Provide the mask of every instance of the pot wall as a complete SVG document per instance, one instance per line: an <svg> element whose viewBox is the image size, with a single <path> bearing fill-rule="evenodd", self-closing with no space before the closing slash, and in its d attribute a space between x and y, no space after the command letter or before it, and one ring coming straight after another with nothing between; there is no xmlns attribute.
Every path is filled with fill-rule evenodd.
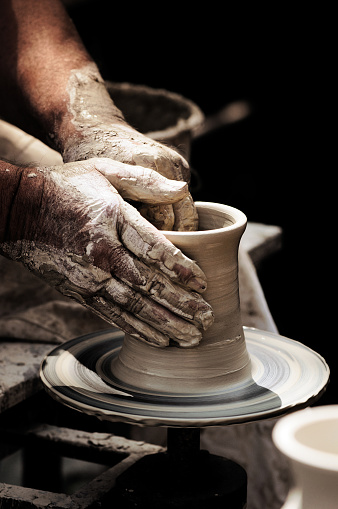
<svg viewBox="0 0 338 509"><path fill-rule="evenodd" d="M246 346L241 320L238 281L238 250L240 239L246 227L246 216L236 209L223 205L200 202L196 204L200 220L199 232L165 232L166 236L189 257L195 259L207 276L208 288L204 294L205 300L213 306L215 321L208 330L203 332L202 342L195 348L185 349L171 346L163 349L154 348L126 335L118 361L112 368L115 376L127 383L133 382L140 388L160 390L170 393L179 393L212 392L225 385L239 382L251 374L250 361Z"/></svg>

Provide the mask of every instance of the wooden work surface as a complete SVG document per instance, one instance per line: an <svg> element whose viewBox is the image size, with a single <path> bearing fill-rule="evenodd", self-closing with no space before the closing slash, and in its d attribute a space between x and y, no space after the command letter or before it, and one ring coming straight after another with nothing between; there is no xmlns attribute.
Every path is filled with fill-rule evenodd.
<svg viewBox="0 0 338 509"><path fill-rule="evenodd" d="M4 341L0 341L0 413L12 407L26 399L41 389L41 383L39 377L39 368L42 358L56 345L48 344L22 342L14 340Z"/></svg>
<svg viewBox="0 0 338 509"><path fill-rule="evenodd" d="M0 342L0 413L16 405L37 393L42 387L39 377L39 367L41 362L44 357L55 345L51 344L40 343L16 340L11 339L7 341L3 339ZM272 253L278 251L281 246L281 228L277 227L254 223L249 223L242 240L242 246L250 255L255 265L257 265Z"/></svg>

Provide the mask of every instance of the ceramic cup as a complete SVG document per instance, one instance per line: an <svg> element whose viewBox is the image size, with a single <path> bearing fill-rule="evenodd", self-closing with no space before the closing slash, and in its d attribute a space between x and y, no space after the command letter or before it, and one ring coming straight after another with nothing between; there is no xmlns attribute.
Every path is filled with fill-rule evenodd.
<svg viewBox="0 0 338 509"><path fill-rule="evenodd" d="M282 509L337 509L338 505L338 405L326 405L299 411L282 418L275 426L273 432L273 440L276 446L289 461L294 484Z"/></svg>
<svg viewBox="0 0 338 509"><path fill-rule="evenodd" d="M125 383L144 389L164 392L170 394L212 392L228 384L236 383L251 374L250 360L247 350L241 321L238 280L238 248L241 237L246 227L246 216L240 211L232 207L220 204L204 202L196 202L199 218L199 232L164 232L167 238L187 256L195 260L206 274L208 286L203 298L213 307L215 319L210 328L203 332L202 342L196 347L187 349L172 346L161 349L152 347L126 335L118 358L111 367L115 377Z"/></svg>

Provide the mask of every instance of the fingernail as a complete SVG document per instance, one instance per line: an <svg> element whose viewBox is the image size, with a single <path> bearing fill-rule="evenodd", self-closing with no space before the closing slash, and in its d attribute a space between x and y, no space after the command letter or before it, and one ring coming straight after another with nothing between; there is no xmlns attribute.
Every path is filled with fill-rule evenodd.
<svg viewBox="0 0 338 509"><path fill-rule="evenodd" d="M202 338L201 336L197 338L193 338L187 341L179 340L178 341L179 346L182 348L192 348L198 345L199 345L200 342Z"/></svg>
<svg viewBox="0 0 338 509"><path fill-rule="evenodd" d="M180 190L184 190L182 189L188 188L188 184L186 182L182 181L175 180L171 180L169 185L175 188L179 191Z"/></svg>
<svg viewBox="0 0 338 509"><path fill-rule="evenodd" d="M187 183L182 181L173 181L169 180L167 183L167 187L168 191L173 198L182 199L186 196L189 190L188 187Z"/></svg>
<svg viewBox="0 0 338 509"><path fill-rule="evenodd" d="M201 323L203 327L204 330L208 329L212 324L214 321L214 314L212 310L211 309L203 313L201 313Z"/></svg>
<svg viewBox="0 0 338 509"><path fill-rule="evenodd" d="M188 287L200 293L205 291L207 287L207 284L205 280L199 277L193 277L187 282Z"/></svg>

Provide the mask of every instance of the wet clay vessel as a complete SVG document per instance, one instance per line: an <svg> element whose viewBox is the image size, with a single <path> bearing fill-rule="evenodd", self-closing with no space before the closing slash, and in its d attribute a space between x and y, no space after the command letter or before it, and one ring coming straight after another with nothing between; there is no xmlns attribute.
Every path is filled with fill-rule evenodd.
<svg viewBox="0 0 338 509"><path fill-rule="evenodd" d="M115 377L121 381L141 388L170 393L183 393L212 392L249 376L251 372L250 361L245 342L240 312L238 276L238 249L240 240L246 226L246 217L241 211L225 205L205 202L199 202L197 206L199 218L199 232L165 232L166 237L187 256L196 261L206 274L208 287L203 296L213 309L215 317L214 323L203 334L202 342L196 347L187 350L174 346L162 349L151 347L126 334L119 357L113 361L111 369Z"/></svg>

